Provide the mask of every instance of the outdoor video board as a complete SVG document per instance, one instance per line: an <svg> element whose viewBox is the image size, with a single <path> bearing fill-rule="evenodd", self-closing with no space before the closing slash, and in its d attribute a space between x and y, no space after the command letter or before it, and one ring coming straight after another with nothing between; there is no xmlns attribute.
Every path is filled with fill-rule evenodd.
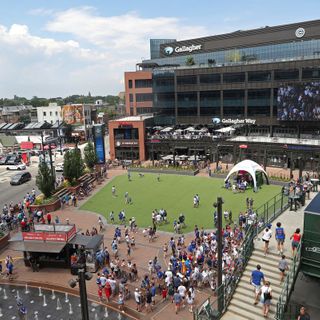
<svg viewBox="0 0 320 320"><path fill-rule="evenodd" d="M281 85L278 89L277 102L278 120L287 121L315 121L320 120L320 81L314 81L314 82L286 84Z"/></svg>

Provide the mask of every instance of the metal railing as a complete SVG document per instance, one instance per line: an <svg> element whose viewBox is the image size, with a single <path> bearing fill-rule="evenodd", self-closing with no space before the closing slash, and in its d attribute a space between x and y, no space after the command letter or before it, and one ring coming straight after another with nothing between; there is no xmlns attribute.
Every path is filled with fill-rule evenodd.
<svg viewBox="0 0 320 320"><path fill-rule="evenodd" d="M257 214L257 218L255 222L248 226L245 232L245 236L239 253L239 257L235 267L235 271L231 274L226 274L224 283L215 290L215 296L207 299L197 308L194 310L193 319L197 320L220 319L226 310L232 298L238 284L254 249L254 240L259 233L264 229L266 225L275 219L285 210L289 207L288 196L281 192L272 198L263 205L254 210ZM223 310L219 310L218 305L219 299L222 299Z"/></svg>
<svg viewBox="0 0 320 320"><path fill-rule="evenodd" d="M285 278L280 295L277 302L275 319L278 320L283 320L285 316L291 293L293 289L298 273L300 268L301 258L301 243L297 248L296 253L294 257L292 262L291 267Z"/></svg>

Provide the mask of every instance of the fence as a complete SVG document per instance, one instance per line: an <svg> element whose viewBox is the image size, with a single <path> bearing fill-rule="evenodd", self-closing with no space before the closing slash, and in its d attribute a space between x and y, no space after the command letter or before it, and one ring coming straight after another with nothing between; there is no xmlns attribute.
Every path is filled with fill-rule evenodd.
<svg viewBox="0 0 320 320"><path fill-rule="evenodd" d="M277 303L276 314L275 319L278 320L283 320L285 317L285 313L287 312L287 308L290 296L299 271L301 260L301 244L299 244L298 249L297 247L296 253L293 259L292 265L288 273L282 286L282 290Z"/></svg>
<svg viewBox="0 0 320 320"><path fill-rule="evenodd" d="M285 210L289 207L288 196L281 192L268 201L263 205L254 210L257 215L256 223L251 224L246 231L243 243L239 255L234 272L230 275L226 274L224 283L216 289L216 296L206 299L194 312L193 316L194 320L209 320L220 319L223 314L226 310L236 289L238 283L252 254L254 247L254 239L265 227L269 223L275 219ZM223 307L219 310L218 306L219 300L220 299L220 303Z"/></svg>

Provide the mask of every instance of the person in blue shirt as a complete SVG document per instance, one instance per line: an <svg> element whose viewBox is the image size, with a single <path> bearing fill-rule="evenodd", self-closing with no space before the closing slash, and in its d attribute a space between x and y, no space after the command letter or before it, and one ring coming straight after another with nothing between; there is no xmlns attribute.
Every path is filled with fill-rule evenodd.
<svg viewBox="0 0 320 320"><path fill-rule="evenodd" d="M257 265L257 269L253 271L252 272L250 281L251 283L254 287L255 299L254 303L255 305L258 304L259 298L259 294L261 286L261 280L264 284L264 276L263 272L259 271L261 270L261 266L259 265Z"/></svg>
<svg viewBox="0 0 320 320"><path fill-rule="evenodd" d="M282 227L280 222L279 222L275 225L277 226L275 230L275 236L277 243L278 254L282 255L283 253L283 246L285 239L285 235L284 228Z"/></svg>

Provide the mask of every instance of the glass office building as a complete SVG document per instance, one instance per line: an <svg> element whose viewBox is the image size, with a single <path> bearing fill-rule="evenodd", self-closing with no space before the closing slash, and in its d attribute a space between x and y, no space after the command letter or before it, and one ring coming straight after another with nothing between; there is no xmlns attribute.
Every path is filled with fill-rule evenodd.
<svg viewBox="0 0 320 320"><path fill-rule="evenodd" d="M231 119L254 119L257 125L266 127L272 132L283 126L290 127L319 126L315 121L304 126L304 121L296 122L298 118L294 116L288 124L289 117L279 116L278 90L285 85L307 84L312 82L314 87L320 80L320 20L304 22L272 27L267 27L213 36L182 41L158 40L150 40L151 59L145 60L138 64L139 70L152 70L153 111L158 115L157 120L159 124L183 124L212 123L212 118ZM284 109L285 116L288 110Z"/></svg>

